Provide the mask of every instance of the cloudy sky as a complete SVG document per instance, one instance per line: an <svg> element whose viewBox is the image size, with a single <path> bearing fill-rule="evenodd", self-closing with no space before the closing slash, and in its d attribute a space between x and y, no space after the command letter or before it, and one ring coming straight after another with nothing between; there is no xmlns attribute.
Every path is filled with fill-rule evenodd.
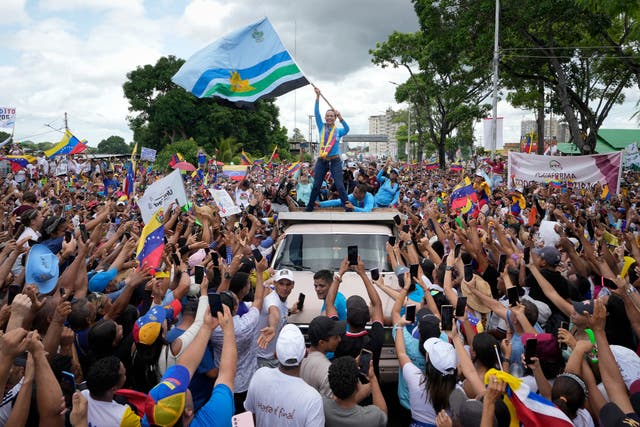
<svg viewBox="0 0 640 427"><path fill-rule="evenodd" d="M69 126L75 134L93 145L112 135L120 135L130 142L132 134L127 125L128 105L121 88L128 72L139 66L155 63L160 56L173 55L184 59L223 34L268 16L283 41L307 76L345 117L354 133L368 133L368 116L382 113L388 108L407 108L395 102L393 82L404 82L408 77L406 70L382 69L371 64L368 51L394 31L411 32L419 28L410 0L300 0L293 2L278 0L60 0L1 0L0 53L0 107L16 107L18 114L15 135L18 140L57 141L61 135L50 127L61 129L65 110L69 116ZM280 121L291 132L297 126L306 137L309 131L308 115L313 113L314 92L309 85L279 98ZM501 101L498 114L505 117L504 134L506 142L519 140L521 119L533 119L533 112L514 109ZM610 128L630 128L638 125L629 119L638 96L636 88L623 106L616 107L604 125ZM476 134L482 133L478 124Z"/></svg>

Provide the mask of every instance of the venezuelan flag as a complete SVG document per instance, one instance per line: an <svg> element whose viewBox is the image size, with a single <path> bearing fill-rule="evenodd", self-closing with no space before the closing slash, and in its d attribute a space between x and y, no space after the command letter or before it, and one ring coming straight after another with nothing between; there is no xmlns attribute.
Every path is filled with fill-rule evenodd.
<svg viewBox="0 0 640 427"><path fill-rule="evenodd" d="M0 157L0 159L10 161L11 168L14 173L21 169L26 167L30 163L35 163L36 159L35 157L28 155L9 155Z"/></svg>
<svg viewBox="0 0 640 427"><path fill-rule="evenodd" d="M224 165L223 168L223 174L227 176L232 180L239 181L243 180L246 175L246 166L238 165Z"/></svg>
<svg viewBox="0 0 640 427"><path fill-rule="evenodd" d="M253 164L256 165L262 165L264 163L264 159L257 159L253 161Z"/></svg>
<svg viewBox="0 0 640 427"><path fill-rule="evenodd" d="M140 262L140 266L145 265L157 270L162 260L162 256L164 249L164 226L159 217L162 214L160 210L153 214L151 219L144 227L140 236L136 252L136 259Z"/></svg>
<svg viewBox="0 0 640 427"><path fill-rule="evenodd" d="M561 181L554 180L549 182L549 186L552 188L558 189L562 189L563 187L563 185Z"/></svg>
<svg viewBox="0 0 640 427"><path fill-rule="evenodd" d="M454 163L450 165L450 171L455 172L459 172L463 170L463 166L459 163Z"/></svg>
<svg viewBox="0 0 640 427"><path fill-rule="evenodd" d="M295 174L301 167L301 166L300 162L295 162L288 166L288 174L291 175Z"/></svg>
<svg viewBox="0 0 640 427"><path fill-rule="evenodd" d="M436 162L425 163L425 170L435 170L439 168L439 164Z"/></svg>
<svg viewBox="0 0 640 427"><path fill-rule="evenodd" d="M176 164L180 162L184 161L184 157L179 153L176 153L172 155L172 157L169 162L169 166L172 167Z"/></svg>
<svg viewBox="0 0 640 427"><path fill-rule="evenodd" d="M81 141L76 137L68 130L66 130L64 135L60 142L58 142L55 146L48 150L44 151L45 155L50 158L61 155L76 154L80 153L86 149L85 140Z"/></svg>
<svg viewBox="0 0 640 427"><path fill-rule="evenodd" d="M468 206L468 198L472 203L477 203L477 194L474 189L471 181L469 177L465 177L459 184L455 186L450 196L451 204L451 209L466 209L468 208L467 212L472 208Z"/></svg>
<svg viewBox="0 0 640 427"><path fill-rule="evenodd" d="M243 165L249 165L253 163L247 153L243 150L242 151L240 157L242 166Z"/></svg>
<svg viewBox="0 0 640 427"><path fill-rule="evenodd" d="M574 425L568 417L557 407L551 402L538 394L531 392L528 385L520 379L513 376L505 372L493 368L485 373L484 381L485 385L489 384L490 376L494 376L508 385L504 394L503 400L509 410L511 417L510 427L518 427L521 422L523 426L539 427L546 427L550 426L559 427L570 427Z"/></svg>

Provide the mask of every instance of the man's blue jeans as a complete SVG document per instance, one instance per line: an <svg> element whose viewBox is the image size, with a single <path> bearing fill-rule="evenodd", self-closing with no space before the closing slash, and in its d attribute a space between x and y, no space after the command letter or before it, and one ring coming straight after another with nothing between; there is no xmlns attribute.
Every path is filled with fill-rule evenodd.
<svg viewBox="0 0 640 427"><path fill-rule="evenodd" d="M305 210L309 212L313 211L315 204L327 171L330 171L339 194L343 207L348 200L346 191L344 187L343 179L342 160L338 157L331 159L324 159L318 158L314 170L314 184L310 195L309 202Z"/></svg>

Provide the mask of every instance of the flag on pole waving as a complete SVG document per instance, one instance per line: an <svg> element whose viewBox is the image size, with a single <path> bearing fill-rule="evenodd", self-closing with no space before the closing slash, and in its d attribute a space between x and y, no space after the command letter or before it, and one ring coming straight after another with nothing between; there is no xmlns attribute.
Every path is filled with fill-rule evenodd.
<svg viewBox="0 0 640 427"><path fill-rule="evenodd" d="M173 82L200 98L217 97L237 107L249 108L258 100L264 98L274 98L309 83L281 41L267 17L257 22L228 34L197 52L188 60L172 78Z"/></svg>

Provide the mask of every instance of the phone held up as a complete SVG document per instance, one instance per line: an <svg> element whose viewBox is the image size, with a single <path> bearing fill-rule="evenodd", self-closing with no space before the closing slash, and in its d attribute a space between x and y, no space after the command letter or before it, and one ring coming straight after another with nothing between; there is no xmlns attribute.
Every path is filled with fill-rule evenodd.
<svg viewBox="0 0 640 427"><path fill-rule="evenodd" d="M368 383L367 377L368 375L370 363L372 359L372 352L369 350L363 348L360 353L359 358L359 371L361 382Z"/></svg>
<svg viewBox="0 0 640 427"><path fill-rule="evenodd" d="M356 246L348 246L348 261L349 265L353 266L358 264L358 247Z"/></svg>

